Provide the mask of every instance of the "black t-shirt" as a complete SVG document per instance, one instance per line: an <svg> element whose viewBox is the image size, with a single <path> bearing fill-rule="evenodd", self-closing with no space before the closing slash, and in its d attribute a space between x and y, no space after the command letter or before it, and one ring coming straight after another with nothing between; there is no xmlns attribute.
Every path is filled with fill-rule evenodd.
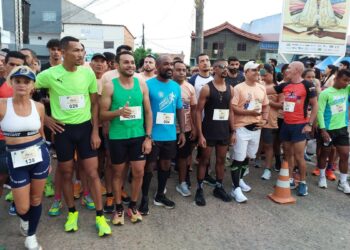
<svg viewBox="0 0 350 250"><path fill-rule="evenodd" d="M234 87L240 83L245 81L245 78L241 72L240 71L237 75L237 77L233 78L229 76L228 75L225 79L225 82L233 87Z"/></svg>

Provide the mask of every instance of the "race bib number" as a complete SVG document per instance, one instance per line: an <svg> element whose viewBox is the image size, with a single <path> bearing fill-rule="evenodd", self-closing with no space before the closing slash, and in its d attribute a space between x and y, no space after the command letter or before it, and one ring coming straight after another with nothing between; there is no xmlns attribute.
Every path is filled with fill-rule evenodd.
<svg viewBox="0 0 350 250"><path fill-rule="evenodd" d="M126 117L120 116L120 121L134 120L138 120L141 119L141 106L136 106L132 107L128 107L131 111L131 113L129 117Z"/></svg>
<svg viewBox="0 0 350 250"><path fill-rule="evenodd" d="M59 97L60 105L62 110L73 110L80 109L85 107L85 100L84 95L76 95L72 96L61 96Z"/></svg>
<svg viewBox="0 0 350 250"><path fill-rule="evenodd" d="M257 112L261 112L262 110L262 104L257 100L251 100L249 104L247 110L256 110Z"/></svg>
<svg viewBox="0 0 350 250"><path fill-rule="evenodd" d="M229 116L229 109L214 109L213 118L213 120L218 121L224 121L228 120Z"/></svg>
<svg viewBox="0 0 350 250"><path fill-rule="evenodd" d="M156 120L156 124L170 125L174 124L174 115L173 113L169 113L157 112Z"/></svg>
<svg viewBox="0 0 350 250"><path fill-rule="evenodd" d="M21 150L13 151L11 152L11 156L13 164L13 167L16 168L22 167L38 163L43 161L40 147L36 146L32 146Z"/></svg>
<svg viewBox="0 0 350 250"><path fill-rule="evenodd" d="M295 107L295 103L293 102L284 102L283 107L283 111L288 112L294 112Z"/></svg>
<svg viewBox="0 0 350 250"><path fill-rule="evenodd" d="M332 115L339 114L337 113L342 113L346 111L346 104L344 103L339 103L341 104L337 104L331 105L331 111Z"/></svg>

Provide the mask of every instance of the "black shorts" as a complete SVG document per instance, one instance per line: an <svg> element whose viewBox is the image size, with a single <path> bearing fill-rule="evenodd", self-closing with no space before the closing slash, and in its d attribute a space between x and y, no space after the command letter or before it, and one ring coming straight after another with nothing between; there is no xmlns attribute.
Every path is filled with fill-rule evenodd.
<svg viewBox="0 0 350 250"><path fill-rule="evenodd" d="M278 129L270 128L263 128L261 132L261 138L263 143L265 144L272 145L276 136L278 135Z"/></svg>
<svg viewBox="0 0 350 250"><path fill-rule="evenodd" d="M99 127L99 135L101 142L99 149L99 150L104 151L109 149L109 145L108 138L107 138L103 135L103 131L102 127Z"/></svg>
<svg viewBox="0 0 350 250"><path fill-rule="evenodd" d="M307 135L306 133L302 133L302 131L306 124L305 123L301 124L291 124L283 123L282 128L281 126L279 137L280 135L280 140L283 142L288 142L295 143L299 142L304 141L307 139Z"/></svg>
<svg viewBox="0 0 350 250"><path fill-rule="evenodd" d="M77 150L80 159L86 159L98 156L97 155L97 151L92 149L91 145L91 141L92 125L90 120L80 124L68 124L64 125L64 132L55 134L55 142L57 158L59 162L63 162L73 160L74 156L74 151Z"/></svg>
<svg viewBox="0 0 350 250"><path fill-rule="evenodd" d="M192 153L192 146L194 142L190 140L190 138L191 132L186 132L185 134L186 142L184 146L180 148L179 147L177 144L177 157L183 159L189 157ZM179 138L179 133L177 136L177 141Z"/></svg>
<svg viewBox="0 0 350 250"><path fill-rule="evenodd" d="M163 160L171 160L175 158L176 156L177 145L177 141L154 141L152 146L152 150L150 154L147 157L147 161L152 162L154 162L158 160L158 159Z"/></svg>
<svg viewBox="0 0 350 250"><path fill-rule="evenodd" d="M228 146L230 143L230 139L228 138L229 139L221 140L210 140L206 139L206 143L208 147L223 146Z"/></svg>
<svg viewBox="0 0 350 250"><path fill-rule="evenodd" d="M323 147L329 147L333 145L336 146L349 146L349 137L348 128L346 127L342 128L333 130L329 130L327 131L330 136L332 141L330 142L328 146L325 146L323 143L323 139L321 135L322 134L319 134L320 142L321 142Z"/></svg>
<svg viewBox="0 0 350 250"><path fill-rule="evenodd" d="M121 164L128 161L139 161L146 160L146 158L142 151L142 145L145 139L144 135L141 137L134 138L128 139L111 139L109 140L109 144L111 160L112 164Z"/></svg>
<svg viewBox="0 0 350 250"><path fill-rule="evenodd" d="M6 145L5 140L0 140L0 174L6 174L8 173L7 158Z"/></svg>

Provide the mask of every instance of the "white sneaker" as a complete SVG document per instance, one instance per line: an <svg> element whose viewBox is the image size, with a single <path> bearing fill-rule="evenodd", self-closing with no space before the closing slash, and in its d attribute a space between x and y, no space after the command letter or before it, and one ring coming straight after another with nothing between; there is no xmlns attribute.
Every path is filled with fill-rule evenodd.
<svg viewBox="0 0 350 250"><path fill-rule="evenodd" d="M246 196L242 193L242 189L239 187L235 188L232 188L231 193L230 193L232 197L237 201L235 202L241 203L246 202L248 200Z"/></svg>
<svg viewBox="0 0 350 250"><path fill-rule="evenodd" d="M326 177L320 177L318 182L318 186L321 188L327 188L327 181Z"/></svg>
<svg viewBox="0 0 350 250"><path fill-rule="evenodd" d="M350 194L350 187L348 182L346 181L342 183L339 181L338 182L338 190L342 191L346 194Z"/></svg>
<svg viewBox="0 0 350 250"><path fill-rule="evenodd" d="M191 193L186 182L182 182L182 183L177 185L176 188L177 192L179 192L182 196L187 197L191 195Z"/></svg>
<svg viewBox="0 0 350 250"><path fill-rule="evenodd" d="M36 235L35 234L31 236L27 236L25 242L25 248L29 250L42 250L42 248L38 243L36 237Z"/></svg>
<svg viewBox="0 0 350 250"><path fill-rule="evenodd" d="M266 168L265 168L262 177L261 175L261 179L266 180L270 180L271 176L271 170Z"/></svg>
<svg viewBox="0 0 350 250"><path fill-rule="evenodd" d="M28 221L25 221L20 218L20 231L23 236L27 236L28 233L29 223Z"/></svg>
<svg viewBox="0 0 350 250"><path fill-rule="evenodd" d="M252 188L248 185L245 183L243 179L240 179L239 184L240 187L243 192L247 192L251 191Z"/></svg>

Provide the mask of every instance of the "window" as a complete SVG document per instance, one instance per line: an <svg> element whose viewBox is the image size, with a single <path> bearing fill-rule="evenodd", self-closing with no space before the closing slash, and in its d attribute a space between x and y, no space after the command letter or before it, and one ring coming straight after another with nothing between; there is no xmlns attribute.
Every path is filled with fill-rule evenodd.
<svg viewBox="0 0 350 250"><path fill-rule="evenodd" d="M237 51L246 51L246 44L244 43L238 43L237 46Z"/></svg>
<svg viewBox="0 0 350 250"><path fill-rule="evenodd" d="M114 41L104 41L104 49L114 49Z"/></svg>
<svg viewBox="0 0 350 250"><path fill-rule="evenodd" d="M42 37L40 36L38 36L38 40L42 40Z"/></svg>
<svg viewBox="0 0 350 250"><path fill-rule="evenodd" d="M204 50L208 49L208 42L204 42L203 50L204 48Z"/></svg>
<svg viewBox="0 0 350 250"><path fill-rule="evenodd" d="M42 15L42 20L45 22L56 22L56 12L54 11L44 11Z"/></svg>
<svg viewBox="0 0 350 250"><path fill-rule="evenodd" d="M213 57L217 58L219 57L223 57L224 43L222 42L214 42L212 48L212 53Z"/></svg>

